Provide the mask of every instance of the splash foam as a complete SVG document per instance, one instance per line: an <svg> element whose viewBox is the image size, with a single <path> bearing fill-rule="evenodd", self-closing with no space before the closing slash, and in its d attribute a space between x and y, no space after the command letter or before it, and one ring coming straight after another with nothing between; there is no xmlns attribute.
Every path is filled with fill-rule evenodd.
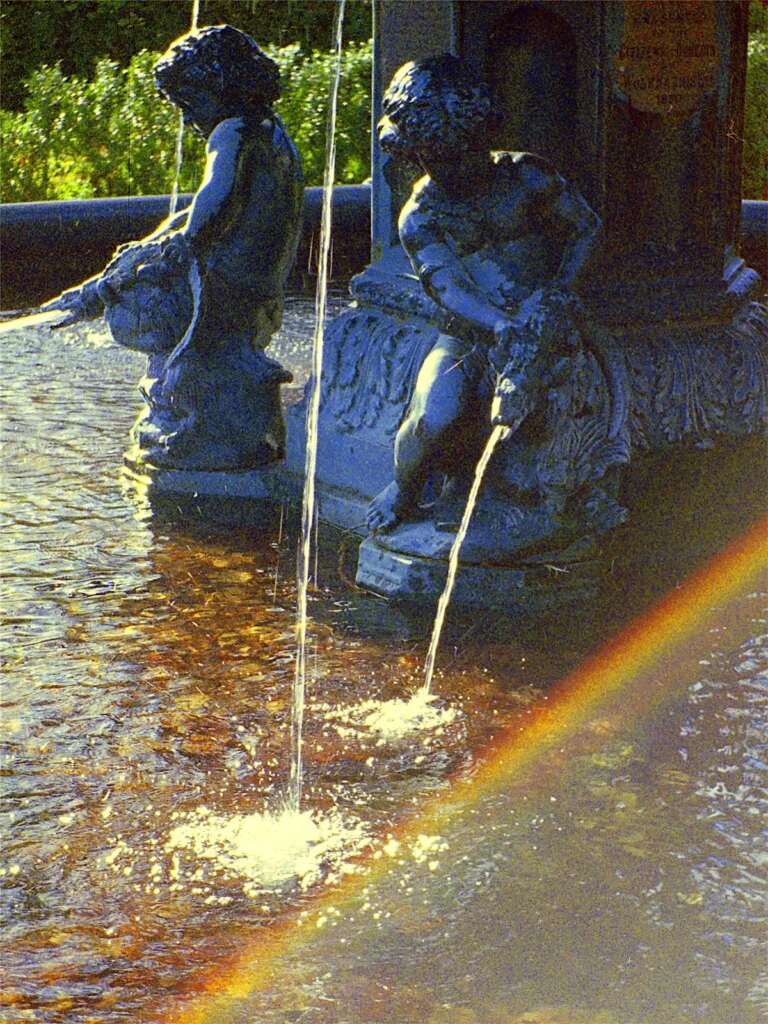
<svg viewBox="0 0 768 1024"><path fill-rule="evenodd" d="M171 831L166 844L167 851L189 850L195 857L210 861L219 870L243 877L243 891L250 896L281 889L294 883L304 890L324 877L344 875L352 870L346 859L359 853L369 844L361 825L345 822L336 811L322 817L288 808L275 814L261 814L222 816L204 806L187 814L183 822Z"/></svg>
<svg viewBox="0 0 768 1024"><path fill-rule="evenodd" d="M436 696L428 693L422 687L408 699L394 699L386 701L369 700L350 707L332 710L327 714L340 736L347 737L362 733L368 733L376 737L381 744L398 741L417 731L432 731L441 729L453 722L457 716L456 709L440 707Z"/></svg>

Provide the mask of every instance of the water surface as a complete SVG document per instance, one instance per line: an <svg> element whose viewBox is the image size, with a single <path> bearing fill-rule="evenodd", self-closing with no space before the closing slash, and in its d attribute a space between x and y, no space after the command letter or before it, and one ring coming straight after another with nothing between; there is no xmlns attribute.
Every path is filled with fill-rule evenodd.
<svg viewBox="0 0 768 1024"><path fill-rule="evenodd" d="M168 843L173 832L205 807L222 822L276 809L284 798L290 759L290 698L295 646L295 524L289 515L217 528L146 504L121 485L119 469L138 402L135 386L144 360L115 346L94 327L78 334L42 331L6 336L0 398L3 410L2 567L5 666L2 688L2 843L3 985L0 1020L52 1024L162 1021L191 1014L205 988L236 959L254 960L349 875L358 888L309 943L285 943L276 978L229 1007L229 1020L327 1022L556 1022L749 1024L768 1018L768 843L766 839L768 698L765 586L753 588L721 613L661 671L653 707L589 717L506 791L486 793L443 834L407 831L406 826L435 795L446 799L488 759L495 737L554 697L565 674L747 525L759 509L761 483L736 460L712 473L698 462L623 533L603 605L530 621L449 611L432 692L449 713L436 728L399 740L360 724L376 702L410 697L421 683L432 613L413 614L355 590L353 540L325 530L310 599L310 676L305 723L305 806L322 821L333 816L356 838L296 882L262 887L225 857L218 862ZM308 363L303 330L291 319L276 352L303 379ZM684 495L683 528L668 512Z"/></svg>

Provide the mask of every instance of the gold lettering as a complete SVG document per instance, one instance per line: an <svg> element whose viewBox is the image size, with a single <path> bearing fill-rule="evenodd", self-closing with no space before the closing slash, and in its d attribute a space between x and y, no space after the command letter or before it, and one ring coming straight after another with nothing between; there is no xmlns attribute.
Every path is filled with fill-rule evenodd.
<svg viewBox="0 0 768 1024"><path fill-rule="evenodd" d="M614 67L615 82L637 110L667 112L673 108L677 114L695 110L700 105L703 97L713 85L719 55L715 41L714 3L709 0L682 3L677 0L656 0L646 3L625 3L623 36Z"/></svg>

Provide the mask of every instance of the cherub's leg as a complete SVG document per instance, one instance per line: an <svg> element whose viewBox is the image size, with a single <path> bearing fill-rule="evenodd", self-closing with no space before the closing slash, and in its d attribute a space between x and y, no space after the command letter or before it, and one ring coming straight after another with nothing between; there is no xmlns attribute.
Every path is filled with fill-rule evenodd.
<svg viewBox="0 0 768 1024"><path fill-rule="evenodd" d="M462 341L442 334L422 365L405 419L398 431L395 443L395 479L370 503L366 523L371 530L391 528L411 511L417 503L426 480L433 471L446 468L446 452L454 447L452 435L466 411L473 390L474 376L465 365L464 361L470 350Z"/></svg>

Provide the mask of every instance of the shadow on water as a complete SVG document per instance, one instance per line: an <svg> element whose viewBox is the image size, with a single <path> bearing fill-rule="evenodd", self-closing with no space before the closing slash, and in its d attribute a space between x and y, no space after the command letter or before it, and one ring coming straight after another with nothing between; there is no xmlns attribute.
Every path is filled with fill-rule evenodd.
<svg viewBox="0 0 768 1024"><path fill-rule="evenodd" d="M629 522L612 533L600 553L600 586L592 599L546 609L484 612L450 605L437 665L454 671L475 660L479 651L495 650L494 668L504 677L523 652L537 652L537 679L542 687L555 683L713 557L768 511L768 487L759 487L759 481L768 479L768 446L761 438L746 442L724 442L712 449L646 458L633 466L625 481L623 499L632 508ZM312 598L312 620L351 639L387 642L414 666L422 661L432 632L436 602L390 601L357 586L354 579L360 537L321 523L317 533L318 549ZM153 497L150 524L153 533L180 532L199 541L224 541L233 551L273 550L277 559L275 573L292 575L301 516L295 508L232 499L171 497Z"/></svg>

